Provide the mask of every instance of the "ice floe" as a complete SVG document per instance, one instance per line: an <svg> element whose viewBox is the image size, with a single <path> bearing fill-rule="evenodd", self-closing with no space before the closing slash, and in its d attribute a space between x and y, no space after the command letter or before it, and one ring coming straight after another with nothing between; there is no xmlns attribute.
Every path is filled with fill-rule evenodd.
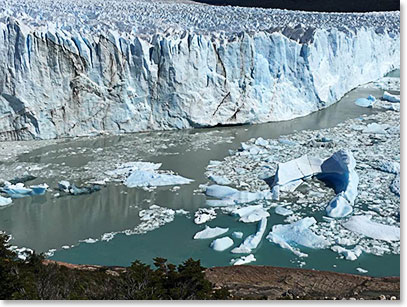
<svg viewBox="0 0 407 307"><path fill-rule="evenodd" d="M253 250L257 248L261 241L265 232L267 225L267 219L268 218L264 217L259 221L257 232L245 238L243 242L237 247L236 247L230 251L233 253L251 253L252 251Z"/></svg>
<svg viewBox="0 0 407 307"><path fill-rule="evenodd" d="M213 240L209 246L214 249L216 251L223 251L229 248L234 244L233 240L229 237L224 237Z"/></svg>
<svg viewBox="0 0 407 307"><path fill-rule="evenodd" d="M400 241L400 227L386 225L372 221L371 219L372 217L368 215L356 215L358 216L353 216L349 218L349 220L343 223L343 226L351 231L359 233L371 238L387 241Z"/></svg>
<svg viewBox="0 0 407 307"><path fill-rule="evenodd" d="M246 223L250 223L259 221L266 217L271 216L270 215L266 208L263 207L263 205L251 205L253 206L248 206L239 208L237 209L233 209L230 214L236 215L240 217L239 221Z"/></svg>
<svg viewBox="0 0 407 307"><path fill-rule="evenodd" d="M132 172L125 182L125 185L131 188L136 187L150 187L159 186L190 184L193 180L177 175L157 173L153 171L137 170Z"/></svg>
<svg viewBox="0 0 407 307"><path fill-rule="evenodd" d="M242 265L250 263L256 261L256 259L253 254L250 254L250 255L239 257L241 258L232 259L230 262L230 264L235 265Z"/></svg>
<svg viewBox="0 0 407 307"><path fill-rule="evenodd" d="M205 229L196 233L194 236L194 239L208 239L216 237L221 235L229 231L229 228L225 228L217 227L212 228L208 226L205 226Z"/></svg>
<svg viewBox="0 0 407 307"><path fill-rule="evenodd" d="M294 213L292 210L288 209L283 206L280 205L275 208L275 213L279 215L286 216L290 215Z"/></svg>
<svg viewBox="0 0 407 307"><path fill-rule="evenodd" d="M374 96L370 95L366 98L358 98L355 102L356 105L363 107L373 107L374 103L375 103L376 99Z"/></svg>
<svg viewBox="0 0 407 307"><path fill-rule="evenodd" d="M12 199L10 198L5 197L1 196L0 197L0 207L5 206L6 206L12 203Z"/></svg>
<svg viewBox="0 0 407 307"><path fill-rule="evenodd" d="M291 224L284 224L274 225L271 231L266 238L271 242L275 243L279 245L283 248L289 249L291 251L295 254L300 257L305 257L309 255L303 253L299 250L299 246L317 249L326 248L328 245L328 243L323 236L316 235L313 231L309 229L311 225L315 224L316 220L312 217L307 217Z"/></svg>
<svg viewBox="0 0 407 307"><path fill-rule="evenodd" d="M354 248L350 250L337 245L331 247L331 250L340 254L344 256L346 260L354 261L361 255L363 251L361 247L357 246Z"/></svg>
<svg viewBox="0 0 407 307"><path fill-rule="evenodd" d="M5 184L1 190L4 194L5 193L12 198L21 198L29 196L37 195L41 195L45 194L45 193L48 188L48 184L34 185L29 188L28 188L23 185L25 184L20 182L15 184L6 181Z"/></svg>
<svg viewBox="0 0 407 307"><path fill-rule="evenodd" d="M235 231L232 233L232 237L236 238L237 239L241 239L243 236L243 232Z"/></svg>

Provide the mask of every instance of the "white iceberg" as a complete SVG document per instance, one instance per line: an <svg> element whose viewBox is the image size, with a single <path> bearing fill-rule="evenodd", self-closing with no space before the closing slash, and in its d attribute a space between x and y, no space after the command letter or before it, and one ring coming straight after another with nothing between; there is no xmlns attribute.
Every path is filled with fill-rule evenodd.
<svg viewBox="0 0 407 307"><path fill-rule="evenodd" d="M223 176L213 175L209 175L208 178L214 182L219 185L226 185L231 183L230 180Z"/></svg>
<svg viewBox="0 0 407 307"><path fill-rule="evenodd" d="M0 207L5 206L6 206L12 203L12 199L11 198L7 198L2 196L0 196Z"/></svg>
<svg viewBox="0 0 407 307"><path fill-rule="evenodd" d="M271 198L271 192L267 190L265 191L254 192L244 191L240 191L236 189L227 186L219 185L213 185L206 187L205 194L211 197L220 199L218 200L207 200L207 204L211 206L227 206L244 203L249 203L260 200L269 199Z"/></svg>
<svg viewBox="0 0 407 307"><path fill-rule="evenodd" d="M208 226L205 226L205 229L196 233L194 236L194 239L208 239L216 237L221 235L229 231L229 228L225 228L217 227L212 228Z"/></svg>
<svg viewBox="0 0 407 307"><path fill-rule="evenodd" d="M389 241L400 241L400 227L386 225L371 221L371 215L359 215L357 216L353 216L349 218L349 220L343 223L343 226L349 230L363 235L371 238L380 240Z"/></svg>
<svg viewBox="0 0 407 307"><path fill-rule="evenodd" d="M385 91L382 98L384 100L395 103L399 103L400 101L400 97L399 95L395 95L391 94L386 91Z"/></svg>
<svg viewBox="0 0 407 307"><path fill-rule="evenodd" d="M236 259L232 259L230 262L230 264L235 265L242 265L256 261L256 259L253 254L249 254L251 255L243 256L241 257Z"/></svg>
<svg viewBox="0 0 407 307"><path fill-rule="evenodd" d="M357 246L354 248L350 250L337 245L331 247L331 250L340 254L344 256L346 260L355 261L361 255L363 251L361 247Z"/></svg>
<svg viewBox="0 0 407 307"><path fill-rule="evenodd" d="M177 185L188 184L193 181L193 180L177 175L157 173L153 171L137 170L131 173L129 177L125 181L125 185L131 188L136 187L147 187L158 186Z"/></svg>
<svg viewBox="0 0 407 307"><path fill-rule="evenodd" d="M318 158L314 157L308 157L306 154L300 157L283 163L279 163L277 171L275 176L273 185L279 185L280 187L285 185L290 182L299 180L305 177L312 176L316 174L321 172L321 166L322 160Z"/></svg>
<svg viewBox="0 0 407 307"><path fill-rule="evenodd" d="M362 131L363 133L370 134L386 134L386 133L385 129L389 128L387 127L389 126L375 123L370 123L372 124L368 124Z"/></svg>
<svg viewBox="0 0 407 307"><path fill-rule="evenodd" d="M258 227L258 229L256 233L249 236L241 243L239 247L236 247L230 252L235 253L249 253L253 250L257 248L261 241L265 232L267 225L267 219L268 218L264 217L260 220Z"/></svg>
<svg viewBox="0 0 407 307"><path fill-rule="evenodd" d="M214 208L200 208L194 213L195 217L194 222L197 224L202 224L207 222L216 218L216 212Z"/></svg>
<svg viewBox="0 0 407 307"><path fill-rule="evenodd" d="M216 239L215 240L211 242L210 247L214 249L216 251L223 251L229 248L234 244L233 240L229 237L224 237Z"/></svg>
<svg viewBox="0 0 407 307"><path fill-rule="evenodd" d="M134 162L127 162L120 165L115 169L114 170L106 171L105 174L111 177L116 178L124 178L128 176L133 172L139 170L149 171L153 171L158 169L160 168L162 164L160 163L156 163L140 161L136 161Z"/></svg>
<svg viewBox="0 0 407 307"><path fill-rule="evenodd" d="M279 245L283 248L288 249L300 257L305 257L309 255L301 252L298 247L302 246L315 249L326 248L328 245L328 243L323 236L316 235L313 231L308 228L317 222L313 217L307 217L296 222L289 224L284 224L274 225L271 231L266 238L271 242L273 242Z"/></svg>
<svg viewBox="0 0 407 307"><path fill-rule="evenodd" d="M251 205L253 206L248 206L237 209L232 210L231 212L233 215L237 215L240 217L239 221L246 223L256 222L261 220L271 215L269 213L263 206L264 205Z"/></svg>
<svg viewBox="0 0 407 307"><path fill-rule="evenodd" d="M374 96L370 95L369 94L368 98L358 98L355 102L356 105L363 107L373 107L374 103L375 103L376 99Z"/></svg>

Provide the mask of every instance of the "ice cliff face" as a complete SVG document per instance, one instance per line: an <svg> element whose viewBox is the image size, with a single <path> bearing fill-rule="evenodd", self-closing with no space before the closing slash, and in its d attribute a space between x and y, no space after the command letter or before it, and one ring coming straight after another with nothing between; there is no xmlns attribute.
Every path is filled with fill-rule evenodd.
<svg viewBox="0 0 407 307"><path fill-rule="evenodd" d="M131 1L122 3L124 7L137 5L134 10L142 8L147 13L175 7L183 23L177 25L175 20L156 19L163 32L149 26L153 17L144 20L142 11L138 20L121 20L116 10L111 9L113 22L104 21L109 4L92 12L89 8L62 1L53 5L47 0L37 6L13 1L0 12L0 139L51 138L103 133L117 133L164 129L172 129L285 120L305 115L334 103L348 91L361 84L378 79L391 70L400 67L399 13L345 14L294 13L289 11L237 8L221 8L186 4L154 3ZM71 8L71 13L58 15L58 6ZM199 19L203 9L207 16L214 14L209 21ZM250 28L256 14L263 17ZM302 20L302 25L294 26L296 20ZM241 18L241 24L234 24L236 18ZM119 2L109 0L113 7ZM216 25L220 28L219 32L212 30ZM274 22L265 27L264 21ZM325 27L317 27L322 20ZM151 29L140 32L136 29ZM222 11L225 18L222 24Z"/></svg>

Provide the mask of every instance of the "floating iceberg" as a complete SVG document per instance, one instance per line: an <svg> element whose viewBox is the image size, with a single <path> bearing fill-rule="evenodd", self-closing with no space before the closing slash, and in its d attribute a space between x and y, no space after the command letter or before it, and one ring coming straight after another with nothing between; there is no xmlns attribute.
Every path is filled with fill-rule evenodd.
<svg viewBox="0 0 407 307"><path fill-rule="evenodd" d="M20 198L28 196L38 195L42 195L45 194L46 190L48 189L48 185L44 183L45 184L38 185L34 185L29 188L25 187L23 183L21 183L11 184L10 182L6 182L4 187L2 189L3 192L7 194L12 198Z"/></svg>
<svg viewBox="0 0 407 307"><path fill-rule="evenodd" d="M371 238L380 240L389 241L400 241L400 227L386 225L371 221L371 215L359 215L357 216L353 216L347 221L343 223L343 226L349 230L363 235Z"/></svg>
<svg viewBox="0 0 407 307"><path fill-rule="evenodd" d="M234 244L233 240L229 237L223 237L221 238L215 239L215 240L211 242L210 247L217 251L223 251L229 248Z"/></svg>
<svg viewBox="0 0 407 307"><path fill-rule="evenodd" d="M12 203L12 199L10 198L8 198L0 196L0 207L5 206L6 206Z"/></svg>
<svg viewBox="0 0 407 307"><path fill-rule="evenodd" d="M317 178L323 181L333 188L337 195L331 200L326 209L328 216L337 218L338 217L343 217L351 213L353 205L358 193L357 186L358 188L359 178L355 170L356 162L351 151L349 150L340 150L336 152L329 158L324 161L321 166L321 173L317 175Z"/></svg>
<svg viewBox="0 0 407 307"><path fill-rule="evenodd" d="M224 228L216 227L212 228L208 226L205 226L205 229L196 233L194 236L194 239L208 239L216 237L221 235L229 231L229 228Z"/></svg>
<svg viewBox="0 0 407 307"><path fill-rule="evenodd" d="M285 207L280 205L275 208L275 213L279 215L286 216L293 214L293 211L285 208Z"/></svg>
<svg viewBox="0 0 407 307"><path fill-rule="evenodd" d="M267 219L268 218L264 217L260 220L258 227L258 229L256 233L249 236L241 243L239 247L236 247L230 252L235 253L249 253L253 250L257 248L261 241L265 232L267 224Z"/></svg>
<svg viewBox="0 0 407 307"><path fill-rule="evenodd" d="M383 125L375 123L370 123L372 124L368 124L367 127L361 132L368 134L386 134L386 133L385 129L389 127L387 125Z"/></svg>
<svg viewBox="0 0 407 307"><path fill-rule="evenodd" d="M306 155L304 155L299 158L288 161L284 163L280 163L275 176L273 185L279 185L281 189L285 185L291 182L296 181L305 177L309 177L321 172L321 166L322 160L318 158L312 157L310 158Z"/></svg>
<svg viewBox="0 0 407 307"><path fill-rule="evenodd" d="M145 187L158 186L177 185L188 184L193 181L193 180L182 177L183 176L168 174L161 174L153 171L137 170L132 172L125 182L125 185L131 188L136 187Z"/></svg>
<svg viewBox="0 0 407 307"><path fill-rule="evenodd" d="M236 259L232 259L230 262L230 264L235 265L242 265L256 261L256 259L253 254L249 254L251 255L243 256L241 257Z"/></svg>
<svg viewBox="0 0 407 307"><path fill-rule="evenodd" d="M349 250L337 245L331 247L331 250L340 254L344 256L346 260L354 261L362 254L363 250L358 246L357 246L351 250Z"/></svg>
<svg viewBox="0 0 407 307"><path fill-rule="evenodd" d="M384 100L395 103L399 103L400 101L400 97L399 95L395 95L391 94L386 91L385 91L382 98Z"/></svg>
<svg viewBox="0 0 407 307"><path fill-rule="evenodd" d="M124 163L120 165L115 169L114 170L106 171L105 174L113 178L125 178L129 176L132 172L139 170L149 171L153 171L158 169L160 168L162 164L160 163L156 163L140 161L136 161L134 162L130 162Z"/></svg>
<svg viewBox="0 0 407 307"><path fill-rule="evenodd" d="M69 194L77 196L78 195L90 194L94 192L102 190L100 189L102 188L98 185L94 185L81 187L77 187L75 184L71 184L67 181L63 180L58 183L58 189L63 192Z"/></svg>
<svg viewBox="0 0 407 307"><path fill-rule="evenodd" d="M237 239L241 239L243 236L243 232L236 231L232 233L232 237L236 238Z"/></svg>
<svg viewBox="0 0 407 307"><path fill-rule="evenodd" d="M227 206L244 203L248 203L260 200L269 199L271 198L271 192L267 190L265 191L254 192L244 191L240 191L236 189L227 186L219 185L213 185L206 187L205 194L210 197L219 198L219 200L207 200L207 204L211 206Z"/></svg>
<svg viewBox="0 0 407 307"><path fill-rule="evenodd" d="M375 103L376 99L374 96L370 95L369 94L368 98L360 98L355 101L355 104L362 107L373 107L374 103Z"/></svg>
<svg viewBox="0 0 407 307"><path fill-rule="evenodd" d="M207 222L216 218L216 212L214 208L199 208L195 213L195 217L194 222L197 224L202 224Z"/></svg>
<svg viewBox="0 0 407 307"><path fill-rule="evenodd" d="M271 215L269 213L263 206L264 205L251 205L253 206L248 206L237 209L232 210L230 214L237 215L240 217L239 221L246 223L256 222L261 220Z"/></svg>
<svg viewBox="0 0 407 307"><path fill-rule="evenodd" d="M301 252L298 248L298 246L302 246L316 249L323 248L327 247L328 243L324 237L317 235L308 228L317 222L313 217L307 217L296 222L289 224L284 224L274 225L271 231L266 238L271 242L273 242L279 245L283 248L288 249L300 257L305 257L309 255Z"/></svg>

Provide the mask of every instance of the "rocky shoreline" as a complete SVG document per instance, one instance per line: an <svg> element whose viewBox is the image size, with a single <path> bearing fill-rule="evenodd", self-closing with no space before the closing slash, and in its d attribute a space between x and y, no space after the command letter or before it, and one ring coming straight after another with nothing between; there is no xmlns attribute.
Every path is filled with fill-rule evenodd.
<svg viewBox="0 0 407 307"><path fill-rule="evenodd" d="M231 295L231 299L257 299L280 300L290 299L323 300L353 299L362 300L373 300L377 299L400 300L400 277L373 277L325 271L267 266L252 266L244 265L239 266L215 267L206 269L206 278L215 285L215 288L226 288ZM105 269L106 274L117 275L125 271L126 267L108 267L96 265L81 265L49 260L44 260L43 264L56 264L71 269L93 271Z"/></svg>

